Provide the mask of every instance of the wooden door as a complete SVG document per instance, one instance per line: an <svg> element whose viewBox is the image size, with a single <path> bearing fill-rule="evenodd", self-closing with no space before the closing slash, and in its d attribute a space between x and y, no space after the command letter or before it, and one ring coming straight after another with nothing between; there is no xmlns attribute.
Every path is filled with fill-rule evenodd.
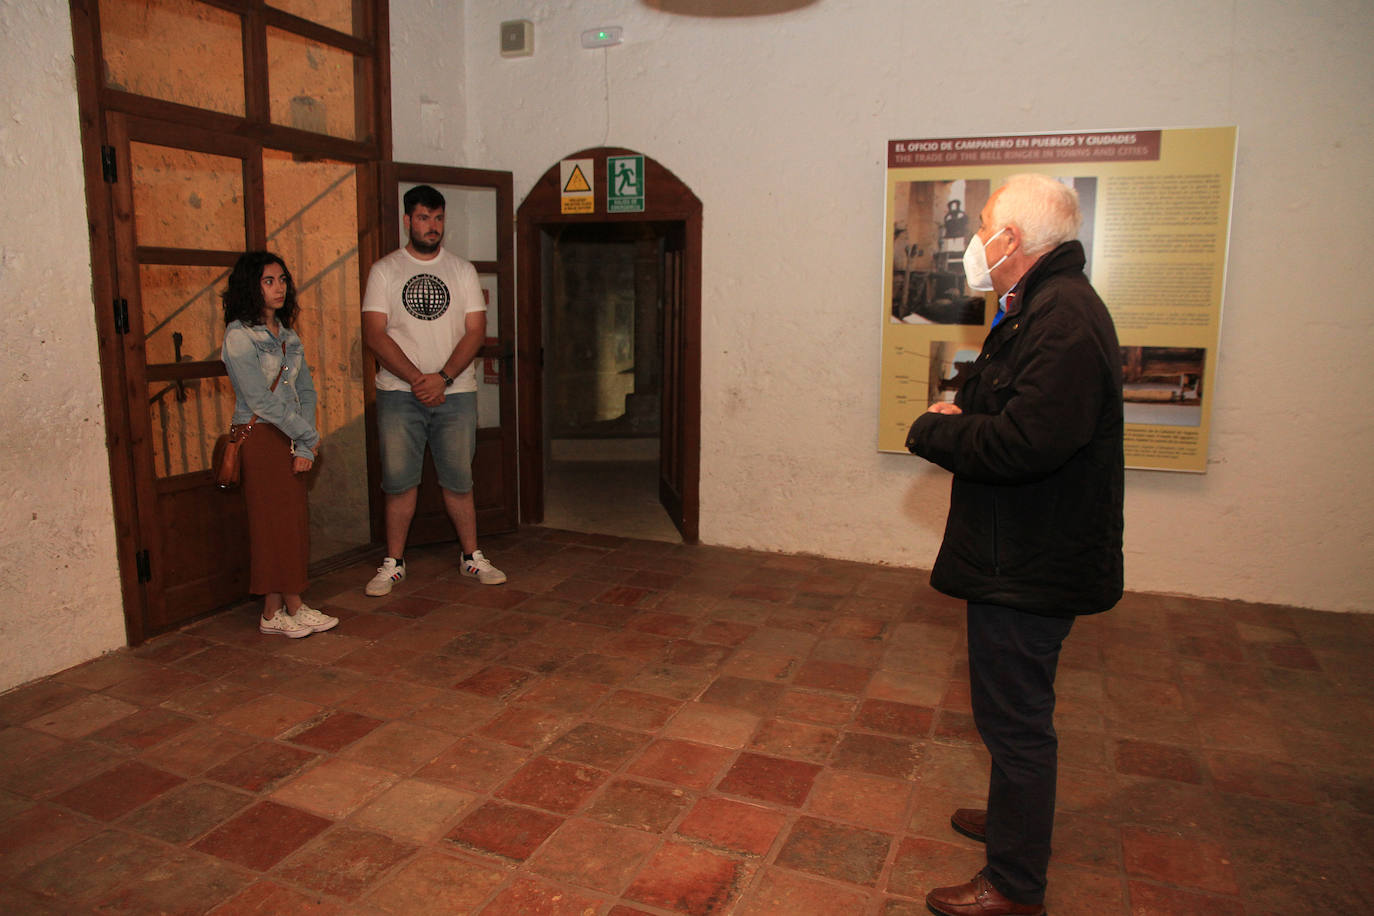
<svg viewBox="0 0 1374 916"><path fill-rule="evenodd" d="M476 453L473 463L474 495L479 535L489 535L516 530L518 520L514 378L514 287L513 184L510 172L445 167L406 163L389 163L382 169L380 190L382 254L402 246L402 194L417 184L429 184L445 195L445 247L474 264L487 300L487 342L475 359L478 388L478 425ZM431 457L427 451L415 516L407 543L414 545L454 541L456 534L444 508ZM377 538L383 539L381 493L376 491ZM368 360L369 392L376 362Z"/></svg>
<svg viewBox="0 0 1374 916"><path fill-rule="evenodd" d="M688 544L696 540L696 523L695 512L689 522L687 509L696 502L686 498L687 487L695 482L686 472L691 456L685 446L687 398L685 362L687 358L685 343L688 334L686 301L686 227L680 223L671 226L664 240L662 275L663 380L661 410L661 433L659 455L659 501Z"/></svg>
<svg viewBox="0 0 1374 916"><path fill-rule="evenodd" d="M261 182L261 162L256 145L236 138L112 113L106 115L108 178L114 211L115 311L130 429L127 446L134 477L138 576L144 590L144 607L138 635L147 636L242 598L246 591L248 566L246 520L242 497L216 488L209 463L215 437L228 428L235 400L218 352L224 326L218 296L227 272L253 235L261 239L263 218L246 189Z"/></svg>

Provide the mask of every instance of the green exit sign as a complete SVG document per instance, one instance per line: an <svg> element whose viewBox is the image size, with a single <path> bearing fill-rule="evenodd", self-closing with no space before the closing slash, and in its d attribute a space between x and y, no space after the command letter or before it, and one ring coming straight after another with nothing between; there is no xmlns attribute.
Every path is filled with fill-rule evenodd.
<svg viewBox="0 0 1374 916"><path fill-rule="evenodd" d="M645 208L645 191L644 158L641 154L631 156L608 156L607 161L607 212L643 212Z"/></svg>

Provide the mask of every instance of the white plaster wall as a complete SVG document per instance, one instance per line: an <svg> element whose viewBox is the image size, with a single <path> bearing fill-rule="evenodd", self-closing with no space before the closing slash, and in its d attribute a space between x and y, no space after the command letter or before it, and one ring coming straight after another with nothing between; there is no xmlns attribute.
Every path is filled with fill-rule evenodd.
<svg viewBox="0 0 1374 916"><path fill-rule="evenodd" d="M393 160L452 166L467 165L463 162L466 114L465 82L464 5L446 0L403 0L390 4Z"/></svg>
<svg viewBox="0 0 1374 916"><path fill-rule="evenodd" d="M889 0L824 0L784 15L719 19L671 15L625 0L532 0L494 4L468 0L465 23L437 22L412 53L398 29L392 58L396 85L452 81L465 86L464 165L513 170L518 202L547 167L574 150L605 143L643 151L677 173L704 202L701 536L704 542L921 566L933 561L947 505L948 475L915 459L875 452L885 140L896 138L1084 129L1239 125L1239 151L1230 265L1207 475L1130 472L1127 483L1127 585L1132 588L1346 610L1374 611L1374 397L1366 377L1371 359L1371 293L1366 269L1374 162L1374 65L1366 47L1374 34L1374 6L1365 0L1160 0L1059 0L917 5ZM500 59L498 22L514 17L535 22L535 56ZM582 29L623 25L626 43L603 52L578 47ZM464 46L434 59L427 54L440 30ZM422 0L392 0L393 18L411 21ZM426 152L404 144L397 110L397 157Z"/></svg>
<svg viewBox="0 0 1374 916"><path fill-rule="evenodd" d="M92 298L92 286L69 10L65 0L0 0L0 213L0 297L9 316L0 340L4 387L0 402L0 487L0 691L125 645Z"/></svg>

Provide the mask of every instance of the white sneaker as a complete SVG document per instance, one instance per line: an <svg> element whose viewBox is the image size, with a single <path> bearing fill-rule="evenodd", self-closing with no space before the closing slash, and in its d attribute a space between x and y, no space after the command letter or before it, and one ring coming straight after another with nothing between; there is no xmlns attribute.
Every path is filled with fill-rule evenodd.
<svg viewBox="0 0 1374 916"><path fill-rule="evenodd" d="M404 580L406 576L406 570L403 559L399 561L391 557L387 557L378 569L376 574L368 583L365 590L366 595L375 597L384 596L390 593L394 585Z"/></svg>
<svg viewBox="0 0 1374 916"><path fill-rule="evenodd" d="M279 608L271 619L260 618L259 625L260 633L270 635L282 635L292 638L300 638L308 636L313 632L311 627L298 620Z"/></svg>
<svg viewBox="0 0 1374 916"><path fill-rule="evenodd" d="M339 622L338 618L323 613L306 605L302 604L294 614L295 620L317 633L328 630L336 626Z"/></svg>
<svg viewBox="0 0 1374 916"><path fill-rule="evenodd" d="M503 583L507 581L507 576L503 572L496 568L486 559L481 550L475 550L470 559L462 559L460 568L463 575L477 578L480 583L486 585L494 585Z"/></svg>

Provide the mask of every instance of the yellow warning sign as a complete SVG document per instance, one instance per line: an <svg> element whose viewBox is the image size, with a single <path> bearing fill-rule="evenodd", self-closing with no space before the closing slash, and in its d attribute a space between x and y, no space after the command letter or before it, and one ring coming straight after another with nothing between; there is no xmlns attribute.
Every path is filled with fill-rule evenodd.
<svg viewBox="0 0 1374 916"><path fill-rule="evenodd" d="M563 188L564 192L590 192L591 188L579 166L575 165L566 183Z"/></svg>
<svg viewBox="0 0 1374 916"><path fill-rule="evenodd" d="M591 214L595 211L594 196L594 162L591 158L560 161L561 195L561 214Z"/></svg>

